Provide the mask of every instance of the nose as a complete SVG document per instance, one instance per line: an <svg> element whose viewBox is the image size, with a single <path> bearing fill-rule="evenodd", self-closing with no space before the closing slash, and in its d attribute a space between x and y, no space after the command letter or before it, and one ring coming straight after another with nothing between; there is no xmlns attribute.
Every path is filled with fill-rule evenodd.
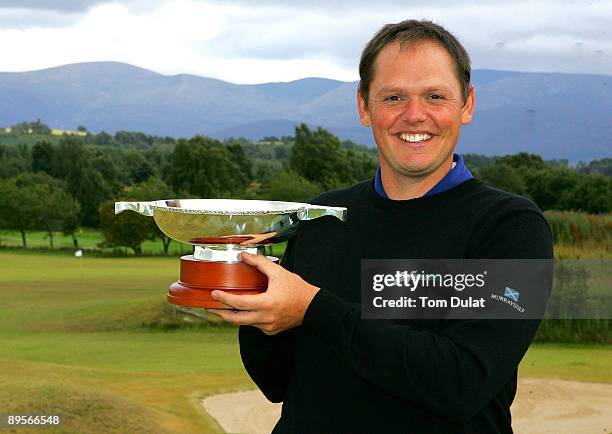
<svg viewBox="0 0 612 434"><path fill-rule="evenodd" d="M415 98L414 98L407 101L402 112L402 120L410 124L422 122L426 120L427 116L427 112L423 106L422 102Z"/></svg>

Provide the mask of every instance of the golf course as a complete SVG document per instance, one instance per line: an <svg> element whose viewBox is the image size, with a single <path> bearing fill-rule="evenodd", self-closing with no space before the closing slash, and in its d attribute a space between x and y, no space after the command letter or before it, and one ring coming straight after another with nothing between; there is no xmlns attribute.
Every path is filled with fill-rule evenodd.
<svg viewBox="0 0 612 434"><path fill-rule="evenodd" d="M177 312L165 302L165 292L169 284L178 278L178 257L129 257L125 258L77 257L71 252L0 249L0 382L0 413L46 415L61 414L63 423L61 427L48 429L44 432L81 433L222 433L222 429L202 407L202 399L209 395L255 388L240 362L236 328ZM612 346L600 344L551 344L532 344L520 368L520 377L549 378L612 384ZM9 432L33 432L26 428Z"/></svg>

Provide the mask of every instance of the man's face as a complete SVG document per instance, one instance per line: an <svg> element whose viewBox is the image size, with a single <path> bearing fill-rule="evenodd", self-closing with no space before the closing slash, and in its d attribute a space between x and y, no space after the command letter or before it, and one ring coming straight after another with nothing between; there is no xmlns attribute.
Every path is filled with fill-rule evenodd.
<svg viewBox="0 0 612 434"><path fill-rule="evenodd" d="M453 153L459 137L461 125L471 122L474 105L473 87L465 104L463 103L461 86L456 74L456 68L448 52L434 41L423 41L401 48L399 43L390 44L379 52L374 65L374 77L370 84L368 105L358 93L358 104L361 122L365 126L371 126L379 151L381 170L390 176L424 177L433 174L443 174L450 169Z"/></svg>

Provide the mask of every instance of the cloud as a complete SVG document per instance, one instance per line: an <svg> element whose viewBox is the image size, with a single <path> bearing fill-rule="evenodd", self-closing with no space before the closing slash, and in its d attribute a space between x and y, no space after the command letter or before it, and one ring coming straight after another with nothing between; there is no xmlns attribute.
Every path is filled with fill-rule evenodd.
<svg viewBox="0 0 612 434"><path fill-rule="evenodd" d="M31 28L57 28L68 27L77 23L83 18L89 9L99 4L105 3L105 0L58 0L54 1L40 0L0 0L0 29L12 29L25 30Z"/></svg>
<svg viewBox="0 0 612 434"><path fill-rule="evenodd" d="M52 1L46 0L0 0L0 29L18 29L22 30L30 28L60 28L74 25L86 17L88 12L95 7L107 4L115 4L123 6L135 14L145 13L153 10L167 0L56 0Z"/></svg>
<svg viewBox="0 0 612 434"><path fill-rule="evenodd" d="M15 29L24 30L35 27L50 28L66 27L75 24L82 18L82 14L76 13L69 13L47 10L40 10L34 11L26 9L0 9L0 28L5 30L10 29Z"/></svg>
<svg viewBox="0 0 612 434"><path fill-rule="evenodd" d="M508 69L527 70L585 71L612 74L612 65L605 55L612 52L609 24L612 20L612 8L608 3L594 6L578 2L490 2L483 5L468 1L451 2L447 1L428 2L426 6L402 3L403 7L396 7L400 3L384 0L373 7L371 2L357 1L341 3L310 1L303 7L301 2L288 3L271 0L262 0L257 3L263 5L256 9L236 8L231 27L227 27L212 39L201 43L199 48L213 55L231 59L248 58L268 59L273 61L304 59L332 59L339 66L355 70L361 50L371 36L384 24L410 18L426 18L443 25L457 35L472 55L475 67L490 68L494 65L506 65ZM583 45L585 54L578 60L574 54L577 41ZM239 0L232 0L233 5L247 3ZM395 4L396 8L385 8L385 4ZM593 59L599 49L601 59ZM337 8L330 15L330 8Z"/></svg>
<svg viewBox="0 0 612 434"><path fill-rule="evenodd" d="M357 65L362 48L381 25L410 18L427 18L441 24L457 35L470 53L475 68L601 73L612 75L612 37L609 24L612 20L612 3L592 1L577 2L549 0L509 2L498 0L482 5L470 0L417 2L393 0L336 2L320 0L289 2L277 0L161 0L69 1L0 1L0 45L4 48L0 60L0 70L26 70L82 61L113 60L126 62L167 74L192 73L242 83L290 80L308 76L320 76L345 80L357 80Z"/></svg>
<svg viewBox="0 0 612 434"><path fill-rule="evenodd" d="M108 2L113 0L55 0L51 1L47 0L0 0L0 9L22 9L37 10L54 11L60 13L66 13L85 12L92 7L98 4Z"/></svg>

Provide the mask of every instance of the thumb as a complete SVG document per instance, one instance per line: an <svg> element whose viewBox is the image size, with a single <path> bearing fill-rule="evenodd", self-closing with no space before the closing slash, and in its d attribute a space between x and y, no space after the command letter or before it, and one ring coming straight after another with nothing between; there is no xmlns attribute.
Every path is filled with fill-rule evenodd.
<svg viewBox="0 0 612 434"><path fill-rule="evenodd" d="M266 257L262 255L256 255L250 254L246 252L242 252L241 257L244 263L255 267L269 278L274 274L277 269L278 265Z"/></svg>

